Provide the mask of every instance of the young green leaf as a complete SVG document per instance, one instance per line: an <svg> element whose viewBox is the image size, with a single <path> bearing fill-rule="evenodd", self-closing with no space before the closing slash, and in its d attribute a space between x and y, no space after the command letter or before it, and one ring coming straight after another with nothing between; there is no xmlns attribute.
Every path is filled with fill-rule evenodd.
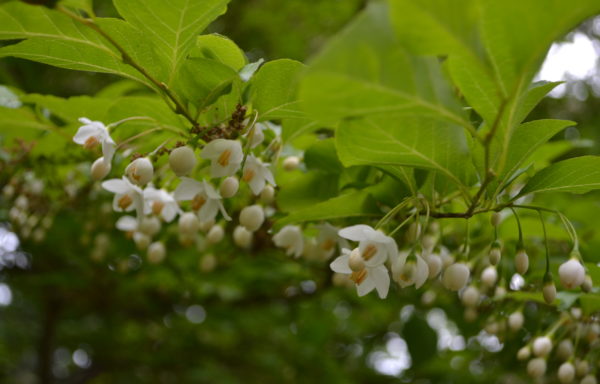
<svg viewBox="0 0 600 384"><path fill-rule="evenodd" d="M248 62L244 53L233 41L226 37L218 34L201 35L197 38L195 47L191 49L189 57L194 58L199 57L214 60L230 67L236 71L238 71L244 67Z"/></svg>
<svg viewBox="0 0 600 384"><path fill-rule="evenodd" d="M583 156L558 162L542 170L532 177L519 194L521 196L532 193L559 192L585 193L595 189L600 189L600 157L594 156Z"/></svg>

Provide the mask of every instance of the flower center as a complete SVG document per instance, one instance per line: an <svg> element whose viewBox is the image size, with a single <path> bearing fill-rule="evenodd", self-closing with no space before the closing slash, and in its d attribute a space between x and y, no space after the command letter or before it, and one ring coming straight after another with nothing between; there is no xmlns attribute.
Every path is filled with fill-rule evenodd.
<svg viewBox="0 0 600 384"><path fill-rule="evenodd" d="M196 195L192 201L192 209L196 211L200 210L206 202L206 200L202 195L198 194L199 195Z"/></svg>
<svg viewBox="0 0 600 384"><path fill-rule="evenodd" d="M328 251L332 249L335 245L336 241L330 238L329 238L322 243L321 248L326 251Z"/></svg>
<svg viewBox="0 0 600 384"><path fill-rule="evenodd" d="M229 165L229 161L231 156L231 151L227 149L222 152L217 161L219 165L224 166L225 166Z"/></svg>
<svg viewBox="0 0 600 384"><path fill-rule="evenodd" d="M133 202L133 198L127 194L125 195L123 195L118 201L118 206L123 210L127 209Z"/></svg>
<svg viewBox="0 0 600 384"><path fill-rule="evenodd" d="M356 272L352 272L351 276L350 274L350 279L357 285L359 285L365 280L367 276L367 272L366 269L362 269L362 270Z"/></svg>
<svg viewBox="0 0 600 384"><path fill-rule="evenodd" d="M251 169L245 169L243 174L242 179L243 181L248 182L254 178L255 174L255 172Z"/></svg>
<svg viewBox="0 0 600 384"><path fill-rule="evenodd" d="M366 261L367 261L373 257L377 252L377 248L375 245L371 244L370 244L364 249L362 257Z"/></svg>
<svg viewBox="0 0 600 384"><path fill-rule="evenodd" d="M409 262L407 262L403 267L399 275L399 279L407 283L412 282L415 274L415 267L413 263Z"/></svg>
<svg viewBox="0 0 600 384"><path fill-rule="evenodd" d="M90 149L94 147L99 144L99 140L94 136L90 136L84 143L84 147L87 149Z"/></svg>
<svg viewBox="0 0 600 384"><path fill-rule="evenodd" d="M159 215L164 207L165 204L163 202L159 201L154 201L152 205L152 211L155 215Z"/></svg>

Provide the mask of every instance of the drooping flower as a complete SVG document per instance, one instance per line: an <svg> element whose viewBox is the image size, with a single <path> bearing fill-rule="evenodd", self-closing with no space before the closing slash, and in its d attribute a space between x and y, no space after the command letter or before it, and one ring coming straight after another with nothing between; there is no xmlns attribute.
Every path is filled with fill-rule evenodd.
<svg viewBox="0 0 600 384"><path fill-rule="evenodd" d="M124 175L122 179L111 179L103 182L102 187L110 192L115 193L115 196L113 200L113 210L120 212L127 212L135 210L139 221L143 217L144 209L144 204L143 191L138 186L133 185Z"/></svg>
<svg viewBox="0 0 600 384"><path fill-rule="evenodd" d="M127 232L133 232L138 230L139 224L137 219L131 216L125 215L126 216L122 216L117 220L116 224L116 228L122 231Z"/></svg>
<svg viewBox="0 0 600 384"><path fill-rule="evenodd" d="M568 289L572 289L580 286L584 282L585 276L585 270L582 264L575 258L570 258L569 260L561 265L558 270L560 279L563 286Z"/></svg>
<svg viewBox="0 0 600 384"><path fill-rule="evenodd" d="M321 224L316 225L315 228L319 230L319 233L316 240L319 248L325 258L331 257L335 251L337 246L340 250L344 248L350 248L347 240L339 236L339 228L326 222Z"/></svg>
<svg viewBox="0 0 600 384"><path fill-rule="evenodd" d="M171 222L177 215L180 211L179 205L172 194L163 189L157 189L151 186L144 189L145 213L146 214L152 213L161 217L166 222Z"/></svg>
<svg viewBox="0 0 600 384"><path fill-rule="evenodd" d="M344 248L342 251L342 255L336 258L330 265L330 267L334 272L342 274L349 275L350 279L355 283L358 295L363 296L376 289L379 297L383 299L387 296L389 290L390 280L388 272L383 262L376 265L364 265L364 268L354 272L350 267L350 256L352 252L348 249Z"/></svg>
<svg viewBox="0 0 600 384"><path fill-rule="evenodd" d="M85 125L80 127L73 138L73 141L78 144L83 145L86 149L90 149L98 145L102 145L103 160L106 164L110 164L116 148L116 144L112 138L111 138L107 128L102 122L96 121L92 121L87 118L83 117L78 120Z"/></svg>
<svg viewBox="0 0 600 384"><path fill-rule="evenodd" d="M398 256L398 251L396 243L393 239L367 225L355 225L341 229L338 233L340 237L353 241L358 241L360 253L368 266L376 265L380 265L388 259L393 260Z"/></svg>
<svg viewBox="0 0 600 384"><path fill-rule="evenodd" d="M266 127L265 125L261 123L255 123L253 129L252 137L251 139L250 148L254 148L261 144L264 140L265 135L263 131L267 128ZM250 130L247 135L248 137L250 134Z"/></svg>
<svg viewBox="0 0 600 384"><path fill-rule="evenodd" d="M407 287L414 284L416 288L420 288L426 281L429 275L429 268L427 262L419 255L413 252L409 254L409 252L400 252L398 256L392 259L392 278L403 288Z"/></svg>
<svg viewBox="0 0 600 384"><path fill-rule="evenodd" d="M243 151L240 142L236 140L217 139L208 143L202 150L200 154L201 157L211 160L211 173L212 177L221 177L234 175L240 167L243 159Z"/></svg>
<svg viewBox="0 0 600 384"><path fill-rule="evenodd" d="M182 146L172 150L169 156L169 164L172 171L179 177L184 176L191 172L194 167L196 163L196 158L193 149L187 146Z"/></svg>
<svg viewBox="0 0 600 384"><path fill-rule="evenodd" d="M263 162L250 154L247 158L243 171L242 180L249 184L251 189L255 195L259 195L264 188L267 182L275 187L275 181L272 173L268 167L270 164L261 163Z"/></svg>
<svg viewBox="0 0 600 384"><path fill-rule="evenodd" d="M181 182L176 189L174 193L174 197L176 201L192 201L192 210L196 211L201 222L206 222L214 219L219 210L226 220L231 220L224 207L221 201L221 197L212 185L205 180L201 182L186 177L182 177Z"/></svg>
<svg viewBox="0 0 600 384"><path fill-rule="evenodd" d="M304 244L302 233L300 227L292 225L287 225L282 228L277 234L272 237L273 241L276 246L286 249L286 255L292 255L298 257L302 255Z"/></svg>
<svg viewBox="0 0 600 384"><path fill-rule="evenodd" d="M134 160L126 167L125 172L126 175L132 183L136 184L141 186L146 184L151 181L154 175L154 169L152 163L149 159L145 157L141 157Z"/></svg>

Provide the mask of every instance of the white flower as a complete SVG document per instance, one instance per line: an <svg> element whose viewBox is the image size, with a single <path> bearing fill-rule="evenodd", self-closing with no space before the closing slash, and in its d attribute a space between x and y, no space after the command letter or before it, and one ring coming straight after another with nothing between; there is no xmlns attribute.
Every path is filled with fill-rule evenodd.
<svg viewBox="0 0 600 384"><path fill-rule="evenodd" d="M122 231L127 232L132 232L137 231L139 224L137 219L131 216L126 215L119 218L116 223L116 228Z"/></svg>
<svg viewBox="0 0 600 384"><path fill-rule="evenodd" d="M451 265L446 268L442 277L442 281L444 285L447 289L457 291L463 288L466 284L469 278L470 274L469 267L465 264L460 262Z"/></svg>
<svg viewBox="0 0 600 384"><path fill-rule="evenodd" d="M74 142L83 146L88 149L92 148L99 144L103 145L102 146L103 157L105 162L106 163L110 164L115 151L116 144L112 138L111 138L107 128L102 122L96 121L92 121L83 117L78 120L85 125L79 128L73 139Z"/></svg>
<svg viewBox="0 0 600 384"><path fill-rule="evenodd" d="M324 223L315 226L315 228L319 230L319 233L316 240L319 248L325 258L328 258L332 256L336 249L336 246L338 246L340 250L344 248L350 248L347 240L338 235L340 229L328 223Z"/></svg>
<svg viewBox="0 0 600 384"><path fill-rule="evenodd" d="M429 270L427 262L418 254L410 254L407 252L401 252L398 256L392 259L392 278L403 288L407 287L414 284L416 288L420 288L428 278L429 274Z"/></svg>
<svg viewBox="0 0 600 384"><path fill-rule="evenodd" d="M211 160L211 175L214 177L230 176L236 173L240 166L243 159L243 152L242 147L239 141L234 140L216 139L207 144L203 149L200 154L201 157Z"/></svg>
<svg viewBox="0 0 600 384"><path fill-rule="evenodd" d="M563 286L568 289L572 289L577 287L581 285L584 281L585 277L585 270L581 263L575 258L570 258L569 260L561 265L558 270L560 279Z"/></svg>
<svg viewBox="0 0 600 384"><path fill-rule="evenodd" d="M243 172L242 180L249 184L251 189L255 195L259 195L264 188L267 182L275 187L275 181L272 173L268 167L270 164L265 164L259 159L249 154L246 161Z"/></svg>
<svg viewBox="0 0 600 384"><path fill-rule="evenodd" d="M178 176L184 176L192 171L196 163L196 158L193 149L187 146L182 146L172 150L169 156L169 163L170 167L174 173Z"/></svg>
<svg viewBox="0 0 600 384"><path fill-rule="evenodd" d="M298 226L288 225L282 228L277 234L272 237L273 241L276 246L286 249L286 255L293 255L297 257L301 256L303 251L304 243L301 230Z"/></svg>
<svg viewBox="0 0 600 384"><path fill-rule="evenodd" d="M544 357L550 354L552 347L552 342L550 338L546 336L541 336L543 337L538 337L533 341L532 348L534 355L538 357Z"/></svg>
<svg viewBox="0 0 600 384"><path fill-rule="evenodd" d="M254 148L261 144L264 140L265 136L263 132L266 128L266 126L261 123L255 123L253 130L252 137L250 145L250 148ZM250 136L250 130L247 135L245 136Z"/></svg>
<svg viewBox="0 0 600 384"><path fill-rule="evenodd" d="M214 219L219 210L226 220L231 220L224 208L221 201L221 197L214 187L204 180L201 182L186 177L182 177L181 182L176 189L174 193L175 200L180 201L192 201L192 209L197 212L201 222L206 222Z"/></svg>
<svg viewBox="0 0 600 384"><path fill-rule="evenodd" d="M360 252L367 266L371 266L380 265L388 259L394 260L398 255L398 251L396 243L391 237L385 235L381 232L375 230L371 227L366 225L356 225L342 229L338 232L340 237L353 241L358 241Z"/></svg>
<svg viewBox="0 0 600 384"><path fill-rule="evenodd" d="M126 167L125 172L126 176L130 179L131 182L137 185L144 185L151 181L154 175L154 171L153 166L151 162L148 158L142 157L134 160Z"/></svg>
<svg viewBox="0 0 600 384"><path fill-rule="evenodd" d="M172 194L163 189L157 189L151 186L144 189L145 213L146 214L152 213L163 218L164 221L171 222L180 211L179 205Z"/></svg>
<svg viewBox="0 0 600 384"><path fill-rule="evenodd" d="M115 193L115 196L113 200L113 209L116 211L123 211L128 212L134 210L136 210L138 220L142 218L143 214L144 205L143 192L138 186L134 185L124 176L122 179L111 179L103 182L102 187L110 192Z"/></svg>
<svg viewBox="0 0 600 384"><path fill-rule="evenodd" d="M350 279L356 284L358 296L364 296L376 288L379 297L383 299L387 296L389 290L390 280L386 267L381 263L375 266L371 266L365 265L364 268L358 271L353 271L349 265L351 251L348 249L342 249L342 255L336 258L330 265L330 267L334 272L342 274L349 275Z"/></svg>
<svg viewBox="0 0 600 384"><path fill-rule="evenodd" d="M544 375L546 371L547 367L545 358L539 358L539 357L530 360L527 366L527 371L529 375L533 378L538 378Z"/></svg>

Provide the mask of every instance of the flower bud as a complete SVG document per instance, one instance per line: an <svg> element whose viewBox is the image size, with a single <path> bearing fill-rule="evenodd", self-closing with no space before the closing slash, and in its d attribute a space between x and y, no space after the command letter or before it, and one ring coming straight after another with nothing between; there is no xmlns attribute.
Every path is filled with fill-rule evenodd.
<svg viewBox="0 0 600 384"><path fill-rule="evenodd" d="M484 328L485 332L494 335L499 333L499 326L497 322L492 321L492 322L487 323Z"/></svg>
<svg viewBox="0 0 600 384"><path fill-rule="evenodd" d="M283 160L283 166L284 170L288 171L292 171L298 168L300 161L299 157L295 156L290 156Z"/></svg>
<svg viewBox="0 0 600 384"><path fill-rule="evenodd" d="M14 206L19 209L22 210L27 210L29 206L29 199L24 195L19 195L15 200L14 202Z"/></svg>
<svg viewBox="0 0 600 384"><path fill-rule="evenodd" d="M478 315L478 313L476 309L471 307L469 307L465 309L464 313L464 317L465 321L469 322L473 322L477 319Z"/></svg>
<svg viewBox="0 0 600 384"><path fill-rule="evenodd" d="M587 360L581 360L576 363L575 370L577 378L578 377L582 377L588 374L590 368Z"/></svg>
<svg viewBox="0 0 600 384"><path fill-rule="evenodd" d="M556 351L556 355L560 360L565 361L571 357L574 351L573 343L572 343L571 339L563 339L558 345Z"/></svg>
<svg viewBox="0 0 600 384"><path fill-rule="evenodd" d="M443 276L442 281L445 287L450 290L457 291L464 287L468 280L470 275L470 271L467 265L463 263L456 263L449 266L444 272Z"/></svg>
<svg viewBox="0 0 600 384"><path fill-rule="evenodd" d="M580 384L597 384L597 380L594 375L590 374L588 374L581 380Z"/></svg>
<svg viewBox="0 0 600 384"><path fill-rule="evenodd" d="M500 224L501 218L501 214L498 212L494 212L491 214L490 221L492 226L496 227Z"/></svg>
<svg viewBox="0 0 600 384"><path fill-rule="evenodd" d="M169 156L169 164L172 171L179 177L184 176L190 173L193 169L196 164L196 158L193 149L187 146L182 146L172 150Z"/></svg>
<svg viewBox="0 0 600 384"><path fill-rule="evenodd" d="M252 232L248 231L245 227L241 226L237 226L234 230L233 235L234 242L238 247L242 248L246 248L246 249L250 247L252 242Z"/></svg>
<svg viewBox="0 0 600 384"><path fill-rule="evenodd" d="M497 281L498 277L497 271L495 267L493 266L488 266L482 271L481 276L481 280L484 285L488 287L491 287L495 285Z"/></svg>
<svg viewBox="0 0 600 384"><path fill-rule="evenodd" d="M516 254L515 257L515 268L516 270L520 275L524 275L527 271L529 266L529 259L527 254L525 250L523 249L519 249Z"/></svg>
<svg viewBox="0 0 600 384"><path fill-rule="evenodd" d="M473 307L477 306L478 302L479 302L480 294L479 290L475 287L473 286L469 286L462 291L461 299L464 305L468 307Z"/></svg>
<svg viewBox="0 0 600 384"><path fill-rule="evenodd" d="M570 258L569 260L561 265L558 270L561 283L564 287L568 289L572 289L577 287L581 285L584 281L585 277L585 270L579 261L575 258Z"/></svg>
<svg viewBox="0 0 600 384"><path fill-rule="evenodd" d="M421 243L424 253L429 254L432 252L436 244L436 239L433 235L429 234L427 234L423 236Z"/></svg>
<svg viewBox="0 0 600 384"><path fill-rule="evenodd" d="M146 217L141 220L139 227L139 231L151 237L155 235L159 232L161 228L161 224L160 219L154 216L149 216L151 217Z"/></svg>
<svg viewBox="0 0 600 384"><path fill-rule="evenodd" d="M271 204L274 200L275 192L274 188L270 185L266 185L263 189L260 194L260 199L263 203L267 204Z"/></svg>
<svg viewBox="0 0 600 384"><path fill-rule="evenodd" d="M150 244L147 251L147 257L149 262L155 264L157 264L163 261L166 255L166 250L164 244L161 242L155 242L151 244Z"/></svg>
<svg viewBox="0 0 600 384"><path fill-rule="evenodd" d="M529 362L527 366L527 373L533 378L538 378L542 377L545 373L547 368L545 359L543 358L538 357L531 360Z"/></svg>
<svg viewBox="0 0 600 384"><path fill-rule="evenodd" d="M593 287L593 282L591 276L586 274L583 282L581 286L581 288L584 292L588 293L591 292L591 291Z"/></svg>
<svg viewBox="0 0 600 384"><path fill-rule="evenodd" d="M223 239L224 235L224 231L223 228L219 225L214 225L209 231L207 235L206 236L206 240L207 240L209 244L215 244L219 242Z"/></svg>
<svg viewBox="0 0 600 384"><path fill-rule="evenodd" d="M428 266L429 275L429 279L432 279L438 276L441 271L442 267L442 260L440 256L436 254L430 254L424 257L424 258Z"/></svg>
<svg viewBox="0 0 600 384"><path fill-rule="evenodd" d="M414 223L411 223L406 233L406 238L409 243L414 243L420 236L422 228L420 223L416 222L412 222Z"/></svg>
<svg viewBox="0 0 600 384"><path fill-rule="evenodd" d="M152 180L154 174L154 170L151 161L147 158L143 157L135 160L128 165L125 170L126 175L132 183L136 184L141 186L146 184Z"/></svg>
<svg viewBox="0 0 600 384"><path fill-rule="evenodd" d="M552 304L556 298L557 293L555 285L550 274L548 273L547 273L544 278L544 285L542 290L544 299L547 304Z"/></svg>
<svg viewBox="0 0 600 384"><path fill-rule="evenodd" d="M575 377L575 368L572 363L568 362L564 362L566 363L561 364L558 371L558 375L559 381L563 384L568 384L572 383Z"/></svg>
<svg viewBox="0 0 600 384"><path fill-rule="evenodd" d="M352 271L357 272L362 271L365 267L365 263L363 257L361 256L359 248L356 248L351 251L349 258L349 266Z"/></svg>
<svg viewBox="0 0 600 384"><path fill-rule="evenodd" d="M195 214L191 212L186 212L181 215L178 222L179 230L180 234L192 235L198 231L200 226L199 220Z"/></svg>
<svg viewBox="0 0 600 384"><path fill-rule="evenodd" d="M229 176L223 180L220 186L220 193L223 198L230 198L236 195L237 192L239 188L239 180L234 176Z"/></svg>
<svg viewBox="0 0 600 384"><path fill-rule="evenodd" d="M259 229L262 225L264 221L264 212L261 206L257 205L254 205L245 207L241 210L239 218L240 224L250 231L253 232Z"/></svg>
<svg viewBox="0 0 600 384"><path fill-rule="evenodd" d="M209 220L201 222L200 223L199 229L203 232L207 232L215 225L215 221L216 220L213 219Z"/></svg>
<svg viewBox="0 0 600 384"><path fill-rule="evenodd" d="M544 357L550 354L552 347L552 342L550 338L546 336L538 337L533 341L532 347L534 355L538 357Z"/></svg>
<svg viewBox="0 0 600 384"><path fill-rule="evenodd" d="M520 348L518 352L517 353L517 359L521 361L528 360L531 355L531 351L529 346L525 346L521 348Z"/></svg>
<svg viewBox="0 0 600 384"><path fill-rule="evenodd" d="M492 246L489 253L489 260L490 264L494 265L498 264L501 258L501 247L499 243L500 242L495 241L492 245Z"/></svg>
<svg viewBox="0 0 600 384"><path fill-rule="evenodd" d="M524 323L524 317L522 313L523 312L518 311L517 312L513 312L510 316L509 314L508 321L509 327L511 331L515 332L521 329Z"/></svg>
<svg viewBox="0 0 600 384"><path fill-rule="evenodd" d="M147 235L141 232L135 232L133 235L133 239L136 246L139 250L145 250L149 245L151 241L151 238Z"/></svg>
<svg viewBox="0 0 600 384"><path fill-rule="evenodd" d="M104 161L104 157L99 157L101 158L96 159L92 165L91 168L91 175L93 180L100 180L106 177L111 170L111 164Z"/></svg>
<svg viewBox="0 0 600 384"><path fill-rule="evenodd" d="M203 272L209 272L213 271L216 267L217 265L217 261L216 257L212 254L208 253L210 254L205 254L201 259L199 264L200 268Z"/></svg>
<svg viewBox="0 0 600 384"><path fill-rule="evenodd" d="M434 304L436 297L436 293L432 290L427 290L422 294L421 299L421 303L426 306L430 306Z"/></svg>

